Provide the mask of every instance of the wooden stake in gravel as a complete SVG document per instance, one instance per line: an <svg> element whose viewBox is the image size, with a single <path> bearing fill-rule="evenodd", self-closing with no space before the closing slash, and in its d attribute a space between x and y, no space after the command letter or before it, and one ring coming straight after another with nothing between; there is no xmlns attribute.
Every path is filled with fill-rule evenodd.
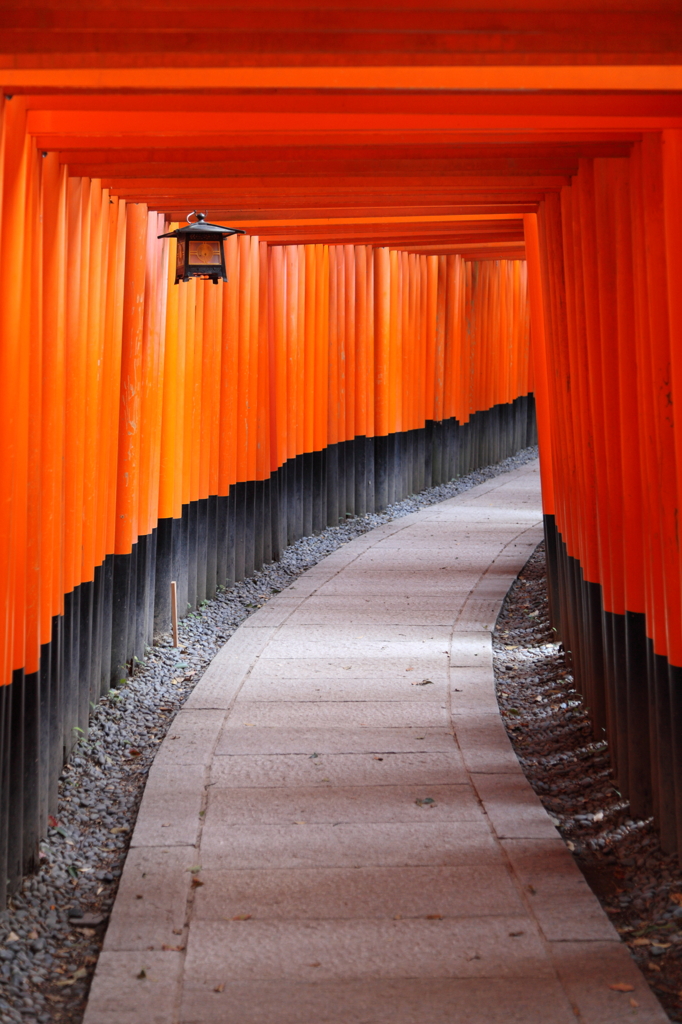
<svg viewBox="0 0 682 1024"><path fill-rule="evenodd" d="M173 646L178 649L179 646L178 624L177 603L177 585L176 581L171 581L170 585L171 591L171 608L172 620Z"/></svg>

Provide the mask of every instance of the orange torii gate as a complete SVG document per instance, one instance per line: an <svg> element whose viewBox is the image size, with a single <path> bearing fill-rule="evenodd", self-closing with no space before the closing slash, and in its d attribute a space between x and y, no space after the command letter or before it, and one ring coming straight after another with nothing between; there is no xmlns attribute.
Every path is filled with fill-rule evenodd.
<svg viewBox="0 0 682 1024"><path fill-rule="evenodd" d="M475 12L456 2L374 2L213 4L201 10L143 0L125 5L4 0L1 56L0 229L0 447L0 641L2 728L0 858L14 882L32 863L73 727L86 728L88 703L140 651L167 614L167 582L174 571L186 606L273 556L295 537L506 453L530 437L528 392L536 393L554 621L572 652L577 680L612 744L621 787L638 813L655 812L667 848L679 847L682 781L679 705L682 634L677 514L682 446L673 413L679 382L682 89L680 14L672 1L592 4L578 0L514 8L507 0L489 0ZM248 233L228 243L229 285L169 285L170 246L155 239L196 206ZM528 351L528 288L533 346Z"/></svg>

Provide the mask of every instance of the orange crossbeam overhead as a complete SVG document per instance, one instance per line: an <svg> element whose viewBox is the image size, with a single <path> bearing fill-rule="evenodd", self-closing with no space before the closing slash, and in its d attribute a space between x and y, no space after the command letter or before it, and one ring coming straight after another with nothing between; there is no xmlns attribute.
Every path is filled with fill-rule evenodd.
<svg viewBox="0 0 682 1024"><path fill-rule="evenodd" d="M63 55L59 66L53 68L37 67L17 67L17 59L10 61L0 53L0 67L4 84L10 88L88 90L133 90L196 91L236 89L303 89L326 90L353 89L430 90L501 90L668 91L682 89L682 65L671 62L660 66L652 62L590 65L570 64L533 66L489 64L482 66L385 65L335 66L273 66L261 65L241 67L203 66L150 66L149 54L141 54L139 67L102 67L95 54L89 66L68 67L69 55Z"/></svg>
<svg viewBox="0 0 682 1024"><path fill-rule="evenodd" d="M104 109L100 110L29 110L26 129L35 136L65 139L72 137L119 137L131 140L138 136L151 136L155 138L190 136L199 140L215 135L236 136L264 133L271 137L311 134L347 138L367 133L374 139L396 135L419 139L433 133L440 137L452 133L458 138L485 138L491 135L503 137L503 141L513 144L520 138L534 139L538 133L560 142L565 135L575 135L582 140L593 133L633 133L660 128L682 126L682 113L665 115L658 111L639 115L625 114L600 116L502 113L498 114L451 114L371 112L338 113L334 112L304 112L287 110L159 111L153 109L116 111ZM45 100L52 107L53 98Z"/></svg>
<svg viewBox="0 0 682 1024"><path fill-rule="evenodd" d="M522 240L521 229L500 224L535 210L545 195L564 188L585 158L626 158L644 133L682 126L681 68L670 47L679 28L675 7L647 5L647 29L632 3L629 14L574 5L572 11L517 12L508 6L493 29L487 12L393 8L388 4L292 5L275 3L203 10L201 32L183 4L165 6L162 23L156 2L143 2L115 10L99 4L80 6L76 30L73 8L46 4L39 31L23 6L11 5L6 37L14 57L0 74L12 89L26 89L27 129L41 151L55 151L74 177L92 177L129 202L145 202L179 220L196 204L270 241L345 241L413 245L516 244ZM475 217L480 223L464 234L451 217ZM455 200L459 212L440 215L432 205ZM220 50L220 66L210 66L210 56ZM375 211L387 208L389 220L377 219ZM184 57L172 47L182 37ZM495 233L482 225L496 217Z"/></svg>
<svg viewBox="0 0 682 1024"><path fill-rule="evenodd" d="M561 132L572 124L577 131L608 126L608 120L617 119L611 127L633 127L633 118L640 122L682 117L682 94L674 91L615 91L580 92L570 91L497 91L490 89L459 91L353 90L238 90L189 92L177 91L76 91L52 90L42 93L34 86L17 89L29 111L63 112L69 111L121 113L132 114L140 112L150 119L157 113L183 114L188 113L220 115L227 112L240 116L246 112L257 117L277 114L287 118L297 114L332 117L330 124L338 125L337 117L357 119L358 128L369 126L369 118L385 117L387 127L415 126L414 116L424 118L425 129L439 116L454 118L461 128L478 132L491 130L532 131L541 118L549 131Z"/></svg>

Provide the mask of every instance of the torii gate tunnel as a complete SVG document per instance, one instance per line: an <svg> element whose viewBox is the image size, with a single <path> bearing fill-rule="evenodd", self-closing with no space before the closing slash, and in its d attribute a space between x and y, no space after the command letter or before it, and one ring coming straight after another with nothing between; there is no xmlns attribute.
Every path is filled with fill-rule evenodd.
<svg viewBox="0 0 682 1024"><path fill-rule="evenodd" d="M177 579L182 612L274 558L293 540L515 452L539 438L553 620L593 714L596 736L608 735L619 784L635 815L655 815L666 850L682 849L682 611L678 511L682 472L682 428L673 414L682 383L682 19L676 0L536 0L517 10L511 2L348 0L249 0L249 4L80 0L2 0L0 64L0 876L14 886L35 863L63 763L97 698L125 676L128 665L169 621L169 581ZM180 227L194 208L216 223L244 230L225 242L227 282L175 281L176 241L157 237Z"/></svg>

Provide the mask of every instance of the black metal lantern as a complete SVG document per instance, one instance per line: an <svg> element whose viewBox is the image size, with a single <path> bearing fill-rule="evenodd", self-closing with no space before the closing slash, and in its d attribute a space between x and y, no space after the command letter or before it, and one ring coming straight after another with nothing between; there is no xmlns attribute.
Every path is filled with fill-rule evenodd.
<svg viewBox="0 0 682 1024"><path fill-rule="evenodd" d="M175 284L182 280L186 282L195 277L212 280L215 285L220 280L227 282L223 240L233 234L244 234L244 230L224 227L205 222L205 214L193 211L197 219L194 224L189 221L191 214L187 216L188 225L157 237L160 238L176 238L177 242L176 273Z"/></svg>

